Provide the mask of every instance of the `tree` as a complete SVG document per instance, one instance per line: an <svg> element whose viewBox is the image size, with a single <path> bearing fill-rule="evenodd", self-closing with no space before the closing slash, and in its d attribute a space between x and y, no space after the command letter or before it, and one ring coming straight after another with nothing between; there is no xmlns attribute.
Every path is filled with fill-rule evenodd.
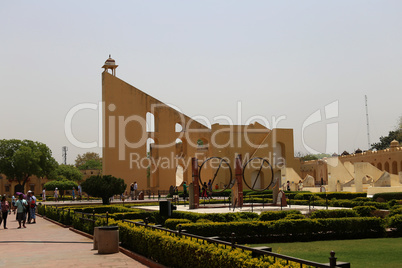
<svg viewBox="0 0 402 268"><path fill-rule="evenodd" d="M325 157L331 157L331 155L323 153L317 154L308 154L304 155L303 153L299 152L297 152L296 155L296 157L299 157L302 161L306 161L315 160L321 159Z"/></svg>
<svg viewBox="0 0 402 268"><path fill-rule="evenodd" d="M31 176L35 175L39 177L46 177L50 175L58 165L56 161L52 156L51 150L43 143L26 140L21 141L16 139L6 140L0 140L0 172L6 175L9 180L15 180L19 183L14 190L23 192L25 184L29 178Z"/></svg>
<svg viewBox="0 0 402 268"><path fill-rule="evenodd" d="M56 179L60 180L60 178L69 180L76 181L80 182L82 180L83 176L81 172L80 172L78 168L72 165L67 165L61 164L56 168L52 174L51 180L52 179Z"/></svg>
<svg viewBox="0 0 402 268"><path fill-rule="evenodd" d="M101 170L102 168L102 159L99 155L98 153L92 152L87 152L82 155L78 155L75 161L75 165L78 169L82 170L87 169L94 169Z"/></svg>
<svg viewBox="0 0 402 268"><path fill-rule="evenodd" d="M123 179L114 177L110 175L95 175L97 176L92 176L85 180L82 184L82 190L91 196L98 197L102 198L103 204L108 206L109 202L109 198L115 195L123 193L127 186Z"/></svg>
<svg viewBox="0 0 402 268"><path fill-rule="evenodd" d="M397 140L400 143L402 143L402 117L400 117L400 119L399 126L393 131L389 131L389 132L388 136L382 136L378 139L380 139L380 142L371 144L371 149L382 150L389 148L390 144L393 140Z"/></svg>
<svg viewBox="0 0 402 268"><path fill-rule="evenodd" d="M73 186L76 190L78 186L77 182L65 179L60 179L62 180L56 180L47 182L44 186L46 189L47 190L54 191L56 187L60 191L61 199L64 193L64 190L72 190Z"/></svg>

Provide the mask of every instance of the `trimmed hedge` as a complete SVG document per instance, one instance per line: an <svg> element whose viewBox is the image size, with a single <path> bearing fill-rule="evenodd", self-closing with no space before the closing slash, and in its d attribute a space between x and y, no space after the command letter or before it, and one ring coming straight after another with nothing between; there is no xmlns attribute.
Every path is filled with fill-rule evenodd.
<svg viewBox="0 0 402 268"><path fill-rule="evenodd" d="M285 218L289 215L294 214L300 214L301 216L301 212L297 210L286 210L282 211L267 211L261 212L259 219L261 221L270 221L277 220Z"/></svg>
<svg viewBox="0 0 402 268"><path fill-rule="evenodd" d="M377 198L381 198L385 200L385 201L389 201L393 199L400 200L402 199L402 192L391 192L387 193L378 193L373 195L373 200L377 200Z"/></svg>
<svg viewBox="0 0 402 268"><path fill-rule="evenodd" d="M354 217L356 218L324 219L316 219L282 220L263 222L265 221L240 222L200 224L196 223L188 224L182 224L182 228L193 234L204 236L219 236L228 239L234 231L236 238L245 241L252 241L256 238L264 237L267 241L292 241L324 239L345 239L345 235L350 238L382 237L385 232L385 220L378 218L364 218Z"/></svg>
<svg viewBox="0 0 402 268"><path fill-rule="evenodd" d="M86 213L93 213L91 212L95 211L95 213L103 213L101 214L108 212L109 214L126 212L130 212L139 211L139 209L136 209L127 207L120 205L104 205L100 206L94 206L86 207L76 210L77 211L83 212Z"/></svg>
<svg viewBox="0 0 402 268"><path fill-rule="evenodd" d="M110 214L109 217L116 220L124 220L122 219L129 220L135 220L139 219L144 220L145 218L149 218L150 222L159 223L163 221L160 216L159 211L150 211L138 210L138 211L123 213L118 213Z"/></svg>
<svg viewBox="0 0 402 268"><path fill-rule="evenodd" d="M320 219L333 218L340 218L355 217L359 217L359 215L356 211L349 209L338 209L334 210L316 210L312 212L310 218L313 219L322 218Z"/></svg>
<svg viewBox="0 0 402 268"><path fill-rule="evenodd" d="M361 217L369 217L373 216L372 213L372 212L376 210L377 208L373 206L357 206L352 209L357 212Z"/></svg>
<svg viewBox="0 0 402 268"><path fill-rule="evenodd" d="M188 223L192 223L191 220L185 219L167 219L165 222L165 227L173 230L177 230L177 225L182 224Z"/></svg>
<svg viewBox="0 0 402 268"><path fill-rule="evenodd" d="M395 231L398 235L402 235L402 215L396 215L389 218L389 226L390 228L394 228L396 229Z"/></svg>
<svg viewBox="0 0 402 268"><path fill-rule="evenodd" d="M259 216L257 213L249 212L224 213L205 213L205 214L189 212L177 211L172 211L172 217L170 218L183 219L188 219L194 222L198 221L200 219L206 219L215 222L223 222L242 221L246 221L255 220L259 218Z"/></svg>
<svg viewBox="0 0 402 268"><path fill-rule="evenodd" d="M296 267L296 263L289 262L287 265L285 261L278 258L275 261L272 257L252 258L251 252L228 248L214 243L210 244L204 244L184 237L180 237L160 231L153 230L137 226L133 226L123 223L113 223L119 225L120 239L122 246L157 262L172 267L185 268L189 267L196 268L215 267L229 268L236 267Z"/></svg>
<svg viewBox="0 0 402 268"><path fill-rule="evenodd" d="M393 208L392 208L390 212L390 215L388 216L401 215L402 215L402 206L397 206Z"/></svg>
<svg viewBox="0 0 402 268"><path fill-rule="evenodd" d="M302 191L304 192L285 192L286 197L291 199L302 200L309 200L312 196L321 198L325 200L326 197L328 200L335 199L345 199L350 200L361 197L367 197L367 193L362 193L342 192L324 192L314 193L306 192Z"/></svg>

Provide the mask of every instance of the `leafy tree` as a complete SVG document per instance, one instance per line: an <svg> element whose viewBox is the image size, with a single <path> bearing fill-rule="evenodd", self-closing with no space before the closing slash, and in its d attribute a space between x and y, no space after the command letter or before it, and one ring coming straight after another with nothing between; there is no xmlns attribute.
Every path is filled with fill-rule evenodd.
<svg viewBox="0 0 402 268"><path fill-rule="evenodd" d="M82 155L78 155L75 161L75 165L78 169L82 170L87 169L94 169L101 170L102 168L102 159L99 155L98 153L92 152L87 152Z"/></svg>
<svg viewBox="0 0 402 268"><path fill-rule="evenodd" d="M35 175L39 177L46 177L50 175L58 165L56 161L52 156L51 150L43 143L26 140L21 141L16 139L6 140L0 140L0 172L6 175L9 180L16 180L18 183L14 191L23 191L25 184L29 178L31 176Z"/></svg>
<svg viewBox="0 0 402 268"><path fill-rule="evenodd" d="M380 142L371 144L371 149L382 150L389 148L390 144L393 140L397 140L400 143L402 143L402 115L401 117L400 115L398 124L394 131L389 131L389 132L388 136L381 136L379 141Z"/></svg>
<svg viewBox="0 0 402 268"><path fill-rule="evenodd" d="M299 152L297 157L299 157L302 161L306 161L315 160L321 159L325 157L331 157L331 155L323 153L317 154L309 154L303 155L303 154Z"/></svg>
<svg viewBox="0 0 402 268"><path fill-rule="evenodd" d="M56 179L60 180L60 178L75 181L81 181L83 177L82 173L80 172L78 168L72 165L67 165L61 164L56 168L52 174L51 179Z"/></svg>
<svg viewBox="0 0 402 268"><path fill-rule="evenodd" d="M46 189L47 190L54 191L57 187L59 191L60 189L61 197L64 191L65 190L72 190L73 186L76 190L78 187L78 186L77 182L65 179L60 179L62 180L55 180L47 182L44 186Z"/></svg>
<svg viewBox="0 0 402 268"><path fill-rule="evenodd" d="M81 185L83 191L92 196L102 198L103 205L109 205L109 198L115 195L123 193L127 186L123 179L114 177L110 175L95 175L97 176L92 176L85 180Z"/></svg>

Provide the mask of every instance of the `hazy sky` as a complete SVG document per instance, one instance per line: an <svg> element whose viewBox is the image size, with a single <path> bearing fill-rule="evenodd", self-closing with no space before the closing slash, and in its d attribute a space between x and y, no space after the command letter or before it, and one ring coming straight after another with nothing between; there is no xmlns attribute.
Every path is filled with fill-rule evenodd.
<svg viewBox="0 0 402 268"><path fill-rule="evenodd" d="M214 124L214 116L229 115L235 124L244 123L251 117L258 115L268 119L271 127L274 119L283 116L276 127L294 129L295 151L307 152L302 142L302 126L309 116L320 109L324 120L305 128L305 143L315 150L325 152L327 123L338 124L339 134L339 150L367 149L367 137L364 96L368 95L371 143L376 142L381 135L385 135L397 125L398 117L402 115L401 103L402 67L402 1L229 1L0 1L0 48L1 53L0 76L1 101L0 139L29 139L47 143L57 161L62 162L62 146L68 146L68 162L73 164L77 155L89 151L101 152L101 148L83 149L74 147L66 137L64 124L65 118L70 109L81 103L98 104L101 100L101 67L110 53L116 61L118 77L160 100L174 105L189 116L204 115ZM73 119L73 132L77 139L88 142L98 140L98 111L86 110L76 114ZM339 116L326 120L324 110L325 106L338 101ZM240 101L242 120L238 122L238 105Z"/></svg>

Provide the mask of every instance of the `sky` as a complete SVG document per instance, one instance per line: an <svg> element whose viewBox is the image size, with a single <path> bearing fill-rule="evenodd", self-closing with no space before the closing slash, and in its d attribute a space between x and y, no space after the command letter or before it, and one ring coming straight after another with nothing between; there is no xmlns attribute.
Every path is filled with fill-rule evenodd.
<svg viewBox="0 0 402 268"><path fill-rule="evenodd" d="M0 64L0 139L27 139L39 141L48 145L57 161L62 163L62 146L68 146L67 162L73 164L77 155L90 151L101 153L101 147L78 148L67 138L65 120L70 110L81 104L91 104L98 108L101 101L101 68L110 53L118 65L117 77L166 103L173 105L189 116L204 116L211 123L227 123L216 117L227 116L236 124L246 124L257 118L264 118L267 127L293 128L295 153L350 151L368 148L365 95L368 101L370 139L372 144L395 128L402 113L400 102L402 95L402 34L402 1L221 1L0 1L0 47L2 64ZM99 142L99 110L87 109L74 114L71 126L74 137L81 142ZM321 120L315 119L320 114Z"/></svg>

